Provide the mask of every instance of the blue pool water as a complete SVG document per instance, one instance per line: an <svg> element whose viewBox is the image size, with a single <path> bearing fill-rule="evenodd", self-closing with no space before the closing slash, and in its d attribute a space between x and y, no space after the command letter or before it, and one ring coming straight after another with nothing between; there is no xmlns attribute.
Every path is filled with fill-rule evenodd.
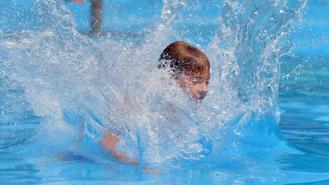
<svg viewBox="0 0 329 185"><path fill-rule="evenodd" d="M160 1L106 0L105 5L103 32L99 37L89 37L88 3L79 5L58 0L30 1L11 0L0 3L0 184L229 184L271 185L282 184L329 184L329 87L328 48L329 34L327 18L329 4L323 0L286 0L242 1L219 0L201 1L167 0ZM210 91L205 100L195 107L184 94L170 80L165 72L156 69L158 57L164 47L174 40L185 40L203 49L211 61ZM124 141L122 149L129 154L135 154L139 161L138 165L122 164L101 151L97 144L103 132L110 128L120 130Z"/></svg>

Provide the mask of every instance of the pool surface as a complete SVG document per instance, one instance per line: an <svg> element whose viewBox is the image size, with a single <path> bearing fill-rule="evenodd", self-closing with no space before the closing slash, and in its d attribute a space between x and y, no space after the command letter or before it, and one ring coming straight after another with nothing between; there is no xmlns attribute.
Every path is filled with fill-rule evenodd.
<svg viewBox="0 0 329 185"><path fill-rule="evenodd" d="M276 185L280 184L293 185L329 184L329 85L328 48L329 38L328 3L324 0L281 0L247 1L213 0L206 1L188 0L139 1L135 0L104 0L104 19L101 34L89 36L89 1L81 4L58 0L30 1L9 0L0 2L0 184L47 184L51 185L76 184L178 184ZM173 83L166 72L156 69L159 55L165 46L176 40L184 40L202 49L208 55L211 65L211 76L208 95L201 103L195 104ZM133 165L119 162L103 151L98 144L103 133L110 129L118 130L123 138L121 149L137 158L140 163Z"/></svg>

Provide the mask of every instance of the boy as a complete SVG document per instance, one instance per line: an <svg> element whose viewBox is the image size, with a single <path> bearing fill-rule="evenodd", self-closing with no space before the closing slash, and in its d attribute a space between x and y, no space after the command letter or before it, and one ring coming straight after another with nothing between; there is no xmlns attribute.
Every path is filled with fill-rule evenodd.
<svg viewBox="0 0 329 185"><path fill-rule="evenodd" d="M165 48L160 56L158 68L163 69L169 69L172 78L175 79L178 84L182 89L186 93L194 100L192 101L198 102L205 98L208 90L208 85L210 77L210 65L209 61L207 57L203 52L196 48L182 41L176 41ZM120 137L112 133L108 133L101 139L100 144L103 149L110 153L113 157L123 162L134 164L139 162L135 159L130 159L122 152L117 150L117 146L120 141Z"/></svg>
<svg viewBox="0 0 329 185"><path fill-rule="evenodd" d="M203 52L196 48L182 41L176 41L168 46L162 53L159 60L160 61L159 68L169 68L172 72L172 76L177 82L181 88L195 100L202 100L206 96L208 89L208 85L210 77L210 66L209 61L207 57Z"/></svg>

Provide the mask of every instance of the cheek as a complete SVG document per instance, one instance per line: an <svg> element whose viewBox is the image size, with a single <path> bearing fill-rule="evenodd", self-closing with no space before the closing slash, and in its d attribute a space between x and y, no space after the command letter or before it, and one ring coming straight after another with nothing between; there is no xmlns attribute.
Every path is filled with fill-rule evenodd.
<svg viewBox="0 0 329 185"><path fill-rule="evenodd" d="M197 92L197 86L187 82L183 81L182 80L179 84L182 89L186 92L190 93L194 94L193 93Z"/></svg>
<svg viewBox="0 0 329 185"><path fill-rule="evenodd" d="M204 83L205 84L194 84L190 86L190 91L194 93L199 93L201 91L208 91L208 84Z"/></svg>
<svg viewBox="0 0 329 185"><path fill-rule="evenodd" d="M195 84L191 84L189 87L190 91L194 93L195 93L200 89L199 86L200 85Z"/></svg>

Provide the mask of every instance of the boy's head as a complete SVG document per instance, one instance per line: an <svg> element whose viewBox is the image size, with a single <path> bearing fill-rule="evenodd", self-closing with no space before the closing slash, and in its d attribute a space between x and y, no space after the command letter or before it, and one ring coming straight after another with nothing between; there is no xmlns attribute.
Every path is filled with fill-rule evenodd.
<svg viewBox="0 0 329 185"><path fill-rule="evenodd" d="M207 57L203 52L196 48L182 41L176 41L165 48L160 57L159 62L160 60L159 68L171 68L173 78L177 80L178 83L183 90L189 94L196 100L202 100L206 95L208 91L208 85L210 77L210 65L209 61Z"/></svg>

